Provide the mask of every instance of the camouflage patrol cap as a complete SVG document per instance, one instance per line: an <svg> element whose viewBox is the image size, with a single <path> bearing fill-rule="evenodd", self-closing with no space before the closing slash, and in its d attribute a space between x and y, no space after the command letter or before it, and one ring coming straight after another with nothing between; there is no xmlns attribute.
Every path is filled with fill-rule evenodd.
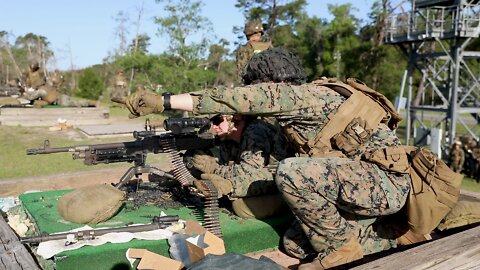
<svg viewBox="0 0 480 270"><path fill-rule="evenodd" d="M252 34L258 33L262 33L263 35L264 30L263 26L261 22L256 20L254 20L246 23L244 30L244 34L247 36L254 35Z"/></svg>

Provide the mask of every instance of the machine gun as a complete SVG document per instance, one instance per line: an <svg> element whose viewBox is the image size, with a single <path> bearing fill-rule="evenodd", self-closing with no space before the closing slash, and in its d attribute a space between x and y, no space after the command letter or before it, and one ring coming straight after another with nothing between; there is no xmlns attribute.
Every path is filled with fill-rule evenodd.
<svg viewBox="0 0 480 270"><path fill-rule="evenodd" d="M205 132L210 126L210 120L206 118L185 118L171 117L164 120L163 126L166 132L159 133L147 123L144 131L137 131L133 132L134 141L113 143L72 146L55 148L51 148L49 140L45 140L43 148L37 149L27 149L27 155L34 155L71 152L73 159L83 159L85 165L107 164L121 162L128 162L133 164L114 186L120 188L133 178L145 173L149 173L179 181L182 186L191 186L195 179L185 165L184 160L179 151L206 150L215 146L215 138L212 134ZM222 233L219 220L218 195L214 185L209 181L203 180L198 182L201 187L197 187L205 198L204 227L217 236L222 237ZM172 174L146 164L147 153L164 153L168 155L173 168Z"/></svg>
<svg viewBox="0 0 480 270"><path fill-rule="evenodd" d="M149 173L179 181L182 186L191 186L195 179L187 168L179 151L184 150L190 151L195 150L204 150L212 148L215 144L215 139L213 135L204 131L210 127L210 120L206 118L183 118L171 117L163 121L163 127L168 132L158 133L146 123L146 130L133 132L134 141L114 143L51 148L49 141L45 140L43 149L27 149L27 155L48 154L66 152L71 152L73 159L83 159L85 165L107 164L121 162L129 162L133 164L114 187L120 188L135 176L145 173ZM198 182L198 189L205 199L204 226L217 236L222 237L219 219L219 213L217 191L211 181L203 180ZM173 175L164 171L146 164L147 153L165 153L169 156L173 169Z"/></svg>
<svg viewBox="0 0 480 270"><path fill-rule="evenodd" d="M45 140L43 148L37 149L27 149L27 155L48 154L66 152L71 152L74 160L79 159L83 159L85 165L105 164L123 162L134 163L121 178L115 186L120 188L135 176L138 176L144 173L151 173L163 177L179 181L183 186L191 185L194 179L185 166L179 151L186 150L209 149L215 145L215 140L213 135L208 133L200 133L211 125L209 118L183 118L171 117L163 121L163 127L168 132L158 133L147 125L145 131L137 131L133 132L134 141L100 144L72 146L55 148L51 148L49 140ZM173 165L173 175L159 169L146 164L147 153L164 153L168 154Z"/></svg>
<svg viewBox="0 0 480 270"><path fill-rule="evenodd" d="M20 242L24 244L37 243L53 240L58 240L65 239L65 246L67 246L83 240L92 240L99 236L109 233L126 232L139 232L155 230L160 229L164 229L168 227L174 223L179 221L179 216L155 216L151 224L140 225L136 225L114 228L100 229L84 230L73 232L62 233L54 234L43 234L38 236L26 237L21 237Z"/></svg>

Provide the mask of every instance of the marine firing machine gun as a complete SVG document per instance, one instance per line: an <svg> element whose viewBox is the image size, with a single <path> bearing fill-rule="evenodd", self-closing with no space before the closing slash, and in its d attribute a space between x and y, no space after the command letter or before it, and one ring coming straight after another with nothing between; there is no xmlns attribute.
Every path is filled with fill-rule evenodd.
<svg viewBox="0 0 480 270"><path fill-rule="evenodd" d="M171 117L164 120L163 125L166 132L158 132L147 124L145 131L137 131L133 132L134 141L100 144L72 146L55 148L51 148L49 140L45 140L43 148L37 149L27 149L27 155L48 154L66 152L72 152L72 159L83 159L85 165L107 164L111 163L126 162L133 164L114 186L120 188L134 177L145 173L149 173L179 181L182 186L191 186L195 179L188 170L179 151L186 150L203 150L212 148L215 144L215 139L213 135L204 131L210 127L210 120L206 118L185 118ZM196 186L205 198L205 208L204 227L221 238L222 235L218 218L219 214L217 192L211 181L197 181L201 186ZM166 153L169 157L170 161L173 166L172 174L146 164L147 153Z"/></svg>

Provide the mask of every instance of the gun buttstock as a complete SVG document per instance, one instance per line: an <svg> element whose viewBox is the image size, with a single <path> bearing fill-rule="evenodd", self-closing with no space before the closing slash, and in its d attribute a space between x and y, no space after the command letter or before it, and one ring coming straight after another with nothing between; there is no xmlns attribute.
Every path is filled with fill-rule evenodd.
<svg viewBox="0 0 480 270"><path fill-rule="evenodd" d="M44 149L27 149L26 152L27 155L34 155L39 154L39 151Z"/></svg>

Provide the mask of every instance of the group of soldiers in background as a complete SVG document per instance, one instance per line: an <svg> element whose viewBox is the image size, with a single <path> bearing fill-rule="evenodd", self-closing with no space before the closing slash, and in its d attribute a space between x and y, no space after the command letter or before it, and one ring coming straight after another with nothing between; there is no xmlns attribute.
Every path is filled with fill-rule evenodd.
<svg viewBox="0 0 480 270"><path fill-rule="evenodd" d="M455 140L451 147L449 155L449 160L450 168L456 172L462 173L466 176L476 180L478 184L480 181L480 145L473 137L469 135L460 137Z"/></svg>
<svg viewBox="0 0 480 270"><path fill-rule="evenodd" d="M1 100L0 105L8 107L31 106L39 108L49 105L57 105L71 107L94 107L98 106L98 102L94 100L90 100L78 98L73 98L61 92L64 81L62 73L58 70L56 70L48 76L47 72L41 67L38 61L31 61L27 70L23 73L21 77L14 81L8 83L9 86L15 87L18 91Z"/></svg>

